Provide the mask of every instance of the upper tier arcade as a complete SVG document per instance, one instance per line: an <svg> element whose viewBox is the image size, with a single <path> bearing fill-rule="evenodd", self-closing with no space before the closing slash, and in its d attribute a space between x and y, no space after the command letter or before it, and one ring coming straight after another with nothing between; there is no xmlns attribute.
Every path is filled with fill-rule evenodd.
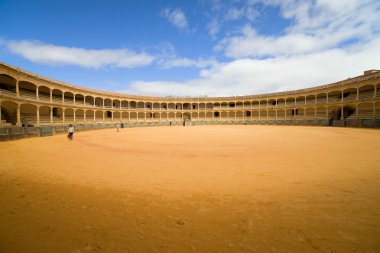
<svg viewBox="0 0 380 253"><path fill-rule="evenodd" d="M291 91L245 96L217 97L172 97L142 96L103 91L81 87L40 76L4 63L0 63L0 111L1 119L0 126L8 126L12 125L23 126L57 125L72 123L88 124L112 122L170 122L183 121L202 122L235 121L243 122L250 121L271 121L280 122L296 120L380 120L380 72L376 70L365 71L363 75L333 83L305 89Z"/></svg>

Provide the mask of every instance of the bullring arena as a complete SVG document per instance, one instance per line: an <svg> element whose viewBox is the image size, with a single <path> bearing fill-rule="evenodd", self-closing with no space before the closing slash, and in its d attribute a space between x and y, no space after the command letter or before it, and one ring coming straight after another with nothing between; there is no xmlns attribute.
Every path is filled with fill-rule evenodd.
<svg viewBox="0 0 380 253"><path fill-rule="evenodd" d="M364 75L330 84L302 90L240 97L212 98L186 98L138 96L93 90L49 79L2 63L0 69L1 140L15 140L0 142L0 252L299 252L380 252L380 133L378 129L380 118L380 71L366 71ZM76 130L73 141L68 141L64 134L68 124L74 124ZM123 127L116 131L115 123ZM49 136L38 138L25 138L34 136Z"/></svg>

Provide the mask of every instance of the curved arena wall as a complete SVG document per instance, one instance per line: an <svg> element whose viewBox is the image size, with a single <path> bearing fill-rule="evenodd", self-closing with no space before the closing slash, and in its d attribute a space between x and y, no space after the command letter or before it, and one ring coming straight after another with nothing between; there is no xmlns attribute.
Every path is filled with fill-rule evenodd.
<svg viewBox="0 0 380 253"><path fill-rule="evenodd" d="M84 128L90 125L94 128L112 124L121 123L128 125L150 125L177 124L226 124L230 123L241 124L284 124L353 126L360 127L365 126L374 127L379 126L380 114L380 71L366 71L364 75L330 84L299 90L248 96L228 97L169 97L139 96L95 90L77 86L43 77L4 63L0 63L0 92L1 118L0 127L5 128L13 126L23 127L33 127L54 126L58 129L70 123L80 125Z"/></svg>

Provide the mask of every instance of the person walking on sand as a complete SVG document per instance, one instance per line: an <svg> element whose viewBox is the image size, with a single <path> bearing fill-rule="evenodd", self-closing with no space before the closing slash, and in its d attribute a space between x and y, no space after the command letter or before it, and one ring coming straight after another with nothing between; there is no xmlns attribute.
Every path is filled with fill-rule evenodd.
<svg viewBox="0 0 380 253"><path fill-rule="evenodd" d="M68 128L68 136L67 136L70 141L73 140L74 128L72 124L70 124Z"/></svg>

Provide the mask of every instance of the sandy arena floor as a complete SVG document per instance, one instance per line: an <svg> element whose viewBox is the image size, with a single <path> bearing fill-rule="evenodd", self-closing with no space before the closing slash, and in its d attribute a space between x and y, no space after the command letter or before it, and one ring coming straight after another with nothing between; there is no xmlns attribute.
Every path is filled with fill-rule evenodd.
<svg viewBox="0 0 380 253"><path fill-rule="evenodd" d="M118 133L113 129L75 133L72 143L63 135L0 143L0 253L37 253L132 252L216 252L325 252L329 253L352 252L380 252L380 130L333 128L269 126L200 126L196 127L164 127L123 129Z"/></svg>

